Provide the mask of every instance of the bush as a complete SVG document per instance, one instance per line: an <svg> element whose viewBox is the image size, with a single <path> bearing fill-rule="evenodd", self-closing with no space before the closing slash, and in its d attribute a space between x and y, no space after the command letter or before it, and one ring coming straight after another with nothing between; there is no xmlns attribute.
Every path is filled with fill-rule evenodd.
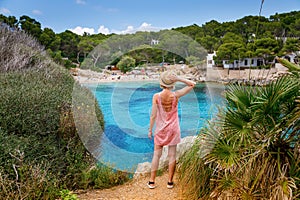
<svg viewBox="0 0 300 200"><path fill-rule="evenodd" d="M60 119L60 114L63 104L71 104L71 92L73 87L74 81L65 70L61 70L57 65L57 70L46 74L44 70L31 70L12 72L8 72L0 74L0 82L2 86L0 90L2 97L0 100L0 118L1 116L0 126L4 129L15 134L31 134L32 132L43 135L50 134L54 134L58 130Z"/></svg>
<svg viewBox="0 0 300 200"><path fill-rule="evenodd" d="M124 73L125 73L132 70L135 65L135 61L136 63L135 59L129 56L125 56L118 62L117 67Z"/></svg>
<svg viewBox="0 0 300 200"><path fill-rule="evenodd" d="M52 62L43 49L34 39L22 32L13 32L1 29L0 34L0 92L1 96L0 101L0 197L4 199L53 199L59 197L61 190L66 188L71 190L83 187L80 183L90 181L83 176L89 169L95 165L95 160L82 143L75 126L72 110L72 92L75 85L78 89L76 95L90 101L97 102L89 90L78 85L66 69ZM95 107L97 121L103 129L103 116L96 102ZM90 140L84 141L91 143L97 141L98 145L102 132L94 132ZM102 170L103 174L109 171Z"/></svg>
<svg viewBox="0 0 300 200"><path fill-rule="evenodd" d="M185 152L185 154L180 158L179 177L181 183L184 183L184 187L183 194L186 198L187 199L199 199L199 197L207 197L211 191L209 186L210 184L210 180L212 177L212 170L206 165L205 165L204 161L199 155L199 145L197 141L192 147L192 148Z"/></svg>
<svg viewBox="0 0 300 200"><path fill-rule="evenodd" d="M0 72L23 70L29 68L43 68L51 62L50 58L45 57L46 53L42 50L45 48L39 44L37 40L26 34L22 32L18 31L11 31L5 28L0 28L0 38L1 36L0 45Z"/></svg>
<svg viewBox="0 0 300 200"><path fill-rule="evenodd" d="M220 109L218 115L208 123L207 127L201 129L197 143L185 154L181 160L181 173L180 175L181 185L185 185L186 195L194 199L299 199L300 193L299 187L300 173L300 145L299 141L300 113L300 93L299 74L289 74L281 77L264 87L245 87L241 85L229 85L224 95L227 103L226 108Z"/></svg>
<svg viewBox="0 0 300 200"><path fill-rule="evenodd" d="M81 188L87 189L86 188L100 189L104 189L109 188L112 186L119 185L125 183L129 178L128 174L124 172L118 171L116 171L112 168L110 168L105 165L100 164L88 170L82 174L83 176L81 180Z"/></svg>

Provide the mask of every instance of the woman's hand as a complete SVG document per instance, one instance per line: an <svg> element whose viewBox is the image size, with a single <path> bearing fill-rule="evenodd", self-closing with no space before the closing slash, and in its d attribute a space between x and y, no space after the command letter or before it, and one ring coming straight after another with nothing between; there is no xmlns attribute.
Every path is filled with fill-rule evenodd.
<svg viewBox="0 0 300 200"><path fill-rule="evenodd" d="M152 137L152 131L149 131L148 133L148 137L151 141Z"/></svg>
<svg viewBox="0 0 300 200"><path fill-rule="evenodd" d="M179 80L179 77L174 74L173 74L168 77L171 81L175 82Z"/></svg>
<svg viewBox="0 0 300 200"><path fill-rule="evenodd" d="M196 84L196 82L183 78L181 78L173 74L169 76L169 79L175 82L178 81L178 82L182 82L189 86L194 87Z"/></svg>

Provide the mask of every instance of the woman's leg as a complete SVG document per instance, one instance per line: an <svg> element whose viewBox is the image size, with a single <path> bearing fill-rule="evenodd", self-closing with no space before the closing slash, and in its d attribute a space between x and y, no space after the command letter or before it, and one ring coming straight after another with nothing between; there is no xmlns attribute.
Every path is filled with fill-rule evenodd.
<svg viewBox="0 0 300 200"><path fill-rule="evenodd" d="M177 145L171 145L173 146L169 146L168 149L169 165L169 177L168 182L173 182L173 177L175 172L176 164L176 149Z"/></svg>
<svg viewBox="0 0 300 200"><path fill-rule="evenodd" d="M161 146L155 145L154 148L154 152L152 162L151 169L151 173L150 180L151 182L155 182L156 174L156 173L158 169L159 164L159 160L162 154L162 152L163 146Z"/></svg>

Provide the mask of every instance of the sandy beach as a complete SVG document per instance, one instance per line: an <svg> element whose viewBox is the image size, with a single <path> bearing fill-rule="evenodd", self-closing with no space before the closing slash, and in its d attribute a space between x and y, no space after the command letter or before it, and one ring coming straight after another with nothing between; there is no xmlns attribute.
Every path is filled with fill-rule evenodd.
<svg viewBox="0 0 300 200"><path fill-rule="evenodd" d="M231 70L220 68L205 68L189 67L185 65L172 65L162 68L164 69L154 66L139 70L134 70L125 74L118 70L111 71L107 70L103 70L102 72L97 72L87 69L74 68L70 70L75 80L82 84L85 83L94 83L117 82L146 81L157 81L161 72L165 70L172 70L179 76L198 82L204 82L206 81L223 83L236 82L254 82L254 84L259 82L267 83L276 79L283 74L288 73L286 68L278 63L274 68L268 69L253 69Z"/></svg>
<svg viewBox="0 0 300 200"><path fill-rule="evenodd" d="M95 83L116 82L121 82L142 81L157 81L159 77L160 74L163 70L158 70L158 68L156 67L148 67L148 69L134 70L130 72L124 73L123 73L119 70L114 70L112 71L108 70L104 70L101 72L96 72L89 69L81 69L79 68L71 69L71 74L73 75L74 79L80 83ZM176 70L174 66L169 67L171 68ZM165 70L169 68L165 68L163 69Z"/></svg>
<svg viewBox="0 0 300 200"><path fill-rule="evenodd" d="M74 75L74 79L80 83L97 83L116 82L121 82L140 81L154 81L158 80L158 76L156 77L155 78L144 75L128 75L120 74L103 77L101 73L93 72L89 70L79 70L79 75L75 76ZM84 74L81 73L84 71ZM85 74L87 73L88 75Z"/></svg>

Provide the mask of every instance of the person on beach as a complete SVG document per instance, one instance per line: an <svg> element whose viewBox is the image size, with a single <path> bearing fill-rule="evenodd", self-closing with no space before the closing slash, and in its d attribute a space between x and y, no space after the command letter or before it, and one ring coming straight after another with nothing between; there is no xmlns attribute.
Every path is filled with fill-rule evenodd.
<svg viewBox="0 0 300 200"><path fill-rule="evenodd" d="M168 151L169 163L168 170L169 176L167 186L170 190L174 185L173 180L176 164L176 148L181 139L180 132L178 112L178 102L179 98L185 95L191 91L196 84L192 81L178 77L171 71L166 71L161 74L159 80L162 91L153 95L152 104L152 110L150 118L150 124L148 136L151 140L153 135L152 130L155 123L156 125L154 133L154 152L151 167L151 173L149 182L147 184L150 189L155 189L155 183L156 173L158 169L159 164L159 160L162 154L163 147L168 145ZM174 91L176 81L177 82L181 82L187 85L184 88Z"/></svg>

